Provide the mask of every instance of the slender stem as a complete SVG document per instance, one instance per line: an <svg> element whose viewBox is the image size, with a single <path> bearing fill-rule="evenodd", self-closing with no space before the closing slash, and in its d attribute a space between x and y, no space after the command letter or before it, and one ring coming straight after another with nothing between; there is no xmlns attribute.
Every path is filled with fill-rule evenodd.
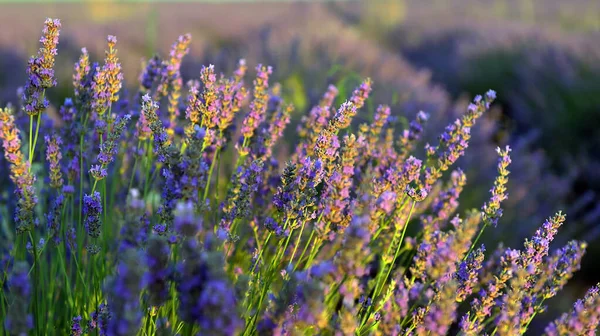
<svg viewBox="0 0 600 336"><path fill-rule="evenodd" d="M463 260L463 261L467 259L470 254L474 249L483 232L487 226L488 225L484 223L484 225L483 225L475 239L471 245L467 253L464 255Z"/></svg>
<svg viewBox="0 0 600 336"><path fill-rule="evenodd" d="M387 283L387 279L388 279L394 264L397 258L403 242L407 229L410 220L415 207L416 202L413 202L403 229L402 234L392 261L390 265L390 268L387 273L385 278L384 279L383 284Z"/></svg>
<svg viewBox="0 0 600 336"><path fill-rule="evenodd" d="M31 231L28 231L28 234L33 247L33 251L32 252L34 261L33 262L33 268L34 272L33 281L33 308L35 317L34 320L34 328L39 336L40 333L38 329L40 325L39 320L40 316L39 315L39 306L40 300L38 300L38 277L37 258L37 248L35 240L32 235Z"/></svg>
<svg viewBox="0 0 600 336"><path fill-rule="evenodd" d="M398 256L401 249L402 245L406 232L409 223L416 204L414 200L412 204L407 218L402 229L402 233L399 240L392 260L389 266L389 268L382 282L379 281L379 276L373 293L372 300L374 302L380 294L388 279L394 266L396 260ZM370 315L373 305L370 305L367 309L367 311L363 317L361 324L361 328L366 324ZM388 250L389 254L390 248L394 245L393 241ZM385 266L383 266L381 271L385 272ZM393 236L396 237L396 234Z"/></svg>
<svg viewBox="0 0 600 336"><path fill-rule="evenodd" d="M307 250L310 245L315 234L315 230L312 230L308 240L298 260L298 262L294 267L294 271L296 270L299 265L300 265Z"/></svg>
<svg viewBox="0 0 600 336"><path fill-rule="evenodd" d="M536 307L533 314L532 315L524 326L524 327L526 331L529 325L540 310L543 304L546 299L547 298L543 298L540 302Z"/></svg>
<svg viewBox="0 0 600 336"><path fill-rule="evenodd" d="M83 180L83 165L84 167L83 160L83 154L84 136L83 131L80 135L80 144L79 151L80 167L79 178L80 176L79 205L79 210L78 217L79 215L78 224L78 233L77 231L78 237L82 236L81 231L82 222L83 218L83 188L84 181ZM86 114L83 125L83 129L85 129L88 121L88 114ZM78 240L78 244L81 245L82 241Z"/></svg>
<svg viewBox="0 0 600 336"><path fill-rule="evenodd" d="M291 265L293 261L294 257L296 253L301 240L302 235L305 227L306 221L303 221L299 234L297 239L291 256L288 265Z"/></svg>
<svg viewBox="0 0 600 336"><path fill-rule="evenodd" d="M321 237L317 237L319 238L316 238L315 242L311 248L311 250L309 254L309 257L304 268L307 269L312 265L312 263L318 254L319 252L319 248L323 240Z"/></svg>
<svg viewBox="0 0 600 336"><path fill-rule="evenodd" d="M130 179L128 187L128 190L130 190L133 184L133 182L135 175L138 162L138 157L137 153L136 153ZM140 141L139 139L136 148L136 152L140 145Z"/></svg>
<svg viewBox="0 0 600 336"><path fill-rule="evenodd" d="M211 181L212 174L217 160L219 152L219 148L217 148L213 157L213 159L210 166L206 183L205 189L203 195L203 204L206 199L207 198L209 189L210 189ZM218 184L217 187L218 189Z"/></svg>
<svg viewBox="0 0 600 336"><path fill-rule="evenodd" d="M35 134L33 142L33 146L31 150L30 157L30 170L31 168L32 161L33 159L33 155L35 154L35 150L39 134L39 130L41 122L41 113L37 114L36 129Z"/></svg>
<svg viewBox="0 0 600 336"><path fill-rule="evenodd" d="M30 173L31 169L32 157L33 141L32 136L33 138L33 115L30 115L29 130L29 144L28 157L29 165L28 170Z"/></svg>
<svg viewBox="0 0 600 336"><path fill-rule="evenodd" d="M269 241L272 235L272 232L269 232L265 241L262 248L259 248L259 254L256 261L253 266L251 270L251 273L254 273L256 267L260 261L260 260Z"/></svg>
<svg viewBox="0 0 600 336"><path fill-rule="evenodd" d="M131 174L130 179L127 190L130 190L132 186L136 170L137 166L137 157L134 161L134 163Z"/></svg>
<svg viewBox="0 0 600 336"><path fill-rule="evenodd" d="M95 191L97 186L98 181L99 180L95 179L91 192L92 195Z"/></svg>
<svg viewBox="0 0 600 336"><path fill-rule="evenodd" d="M246 156L246 154L240 154L237 159L236 164L234 168L234 174L237 170L237 169L241 163L242 163ZM241 147L240 153L245 153L246 147L248 142L248 138L246 137L245 136Z"/></svg>

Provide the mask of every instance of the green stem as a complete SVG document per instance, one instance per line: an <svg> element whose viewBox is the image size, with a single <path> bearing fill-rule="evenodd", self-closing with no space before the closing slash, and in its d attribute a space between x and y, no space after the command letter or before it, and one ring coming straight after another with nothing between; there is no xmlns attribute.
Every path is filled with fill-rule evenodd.
<svg viewBox="0 0 600 336"><path fill-rule="evenodd" d="M134 160L134 163L131 174L130 180L128 186L128 191L131 190L133 183L134 178L136 171L138 160L137 154ZM136 148L140 147L139 146L139 141L138 139L138 144Z"/></svg>
<svg viewBox="0 0 600 336"><path fill-rule="evenodd" d="M302 235L305 227L306 221L303 221L299 234L297 239L291 256L288 265L291 265L295 256L296 253L301 240Z"/></svg>
<svg viewBox="0 0 600 336"><path fill-rule="evenodd" d="M488 225L484 223L484 225L483 225L475 239L471 245L467 253L464 255L463 260L463 261L467 259L470 254L474 249L483 232L487 226Z"/></svg>
<svg viewBox="0 0 600 336"><path fill-rule="evenodd" d="M31 231L28 231L28 234L33 247L33 268L34 272L33 281L33 298L32 303L33 301L34 321L34 328L37 335L41 334L39 329L40 325L39 306L40 300L38 300L38 277L37 258L37 246L35 240L32 235Z"/></svg>
<svg viewBox="0 0 600 336"><path fill-rule="evenodd" d="M388 279L394 267L395 262L398 256L401 249L408 225L415 207L416 203L414 200L413 202L407 218L404 224L401 235L396 248L392 261L389 266L389 268L381 283L379 275L372 297L373 304L368 307L366 312L361 322L361 329L369 319L372 308L376 300L380 294ZM388 249L387 255L390 251L395 242L393 240ZM385 272L386 265L382 263L382 272ZM398 235L394 234L394 238Z"/></svg>
<svg viewBox="0 0 600 336"><path fill-rule="evenodd" d="M307 250L310 245L315 234L315 231L317 230L312 230L308 240L298 260L298 262L294 267L294 271L296 270L299 265L300 265Z"/></svg>
<svg viewBox="0 0 600 336"><path fill-rule="evenodd" d="M219 152L219 148L217 148L213 157L213 159L210 166L206 183L205 189L203 195L203 205L206 200L211 183L211 179L214 168L217 161ZM218 184L217 187L218 189Z"/></svg>
<svg viewBox="0 0 600 336"><path fill-rule="evenodd" d="M33 154L34 154L38 136L39 132L39 128L41 115L43 111L40 111L37 115L37 122L35 136L33 140L32 141L33 125L33 115L30 115L29 141L29 165L28 170L30 173L33 160ZM45 89L43 89L41 97L41 101L44 101L45 97Z"/></svg>
<svg viewBox="0 0 600 336"><path fill-rule="evenodd" d="M31 169L32 158L33 140L33 115L30 115L29 130L29 142L28 157L29 165L28 170L30 173Z"/></svg>
<svg viewBox="0 0 600 336"><path fill-rule="evenodd" d="M543 304L546 299L547 298L543 298L540 302L536 307L533 314L532 315L527 322L524 327L526 332L529 325L540 310Z"/></svg>
<svg viewBox="0 0 600 336"><path fill-rule="evenodd" d="M403 229L401 237L397 247L389 269L384 279L383 283L384 285L387 281L391 272L395 262L401 249L408 225L415 207L416 202L413 202Z"/></svg>
<svg viewBox="0 0 600 336"><path fill-rule="evenodd" d="M272 235L272 232L269 232L265 241L262 248L260 248L259 254L256 261L253 266L251 270L251 273L254 273L256 267L260 261L261 258L265 249L268 245L268 243Z"/></svg>
<svg viewBox="0 0 600 336"><path fill-rule="evenodd" d="M32 162L33 158L34 153L35 155L35 150L39 134L39 130L41 122L41 113L37 114L36 129L35 134L33 142L33 146L31 150L30 157L30 165L29 169L31 169Z"/></svg>

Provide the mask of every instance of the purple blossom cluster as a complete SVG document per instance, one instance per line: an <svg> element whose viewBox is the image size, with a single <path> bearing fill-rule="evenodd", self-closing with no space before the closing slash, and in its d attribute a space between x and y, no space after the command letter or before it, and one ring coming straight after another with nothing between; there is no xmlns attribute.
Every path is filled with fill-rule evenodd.
<svg viewBox="0 0 600 336"><path fill-rule="evenodd" d="M45 24L40 42L42 45L37 54L29 59L27 68L28 80L24 88L22 99L24 103L23 109L29 116L37 116L47 108L49 103L45 96L45 90L57 85L54 75L54 64L57 53L57 48L61 23L59 19L46 19Z"/></svg>
<svg viewBox="0 0 600 336"><path fill-rule="evenodd" d="M214 65L205 66L189 84L187 93L182 92L181 63L189 48L191 36L181 35L165 61L158 56L149 59L129 102L115 48L116 38L110 35L103 67L90 65L90 57L85 50L75 66L73 98L66 99L59 113L62 122L52 130L41 127L48 168L36 161L35 139L21 146L21 131L10 108L0 110L0 140L17 198L6 207L16 214L9 223L20 235L9 235L10 252L2 255L0 306L2 324L9 334L132 335L448 335L521 335L531 330L532 322L579 268L587 244L573 240L553 251L551 247L566 219L561 211L544 222L519 249L499 247L486 256L486 249L479 241L484 230L495 230L506 206L511 148L498 149L497 176L492 183L491 196L480 208L462 209L468 173L454 166L467 153L473 129L497 96L494 91L475 97L464 113L441 132L437 145L421 144L429 114L420 111L404 128L394 122L399 112L391 105L371 105L373 81L365 79L341 105L334 105L339 91L333 84L300 121L297 137L288 136L287 125L296 119L280 85L271 83L272 67L257 66L251 97L244 85L247 67L242 59L231 76L219 73ZM599 288L595 287L568 312L546 327L547 335L594 334L600 320ZM54 49L57 23L51 20L44 31L44 50ZM53 64L41 51L40 62L51 69ZM378 106L367 119L368 106ZM284 139L296 147L280 146ZM28 135L37 140L39 130ZM91 174L80 174L86 166Z"/></svg>

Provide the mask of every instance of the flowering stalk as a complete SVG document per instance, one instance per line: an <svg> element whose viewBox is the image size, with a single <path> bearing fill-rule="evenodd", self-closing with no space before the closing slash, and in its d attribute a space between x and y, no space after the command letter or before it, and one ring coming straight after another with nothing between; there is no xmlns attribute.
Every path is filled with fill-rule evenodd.
<svg viewBox="0 0 600 336"><path fill-rule="evenodd" d="M600 313L598 306L600 303L600 297L599 293L600 283L590 289L582 300L578 300L574 303L572 311L565 313L560 317L548 325L545 330L545 335L549 336L570 335L594 335L600 320Z"/></svg>
<svg viewBox="0 0 600 336"><path fill-rule="evenodd" d="M181 77L180 70L183 57L189 53L189 46L191 42L191 34L185 34L178 37L177 41L172 45L168 60L163 61L162 68L160 75L159 85L153 98L155 101L159 101L163 97L168 95L168 89L171 88L169 98L170 104L175 105L178 100L178 91L177 86L181 87ZM176 117L176 111L169 110L171 118Z"/></svg>
<svg viewBox="0 0 600 336"><path fill-rule="evenodd" d="M34 187L35 177L30 171L31 162L26 161L24 156L21 151L21 142L19 136L19 132L14 123L14 117L12 112L9 108L5 108L0 111L0 136L3 145L5 158L10 164L10 175L11 179L17 188L18 201L15 217L17 233L22 233L30 231L34 226L34 209L37 203L37 199Z"/></svg>
<svg viewBox="0 0 600 336"><path fill-rule="evenodd" d="M239 155L237 166L241 163L243 159L248 153L248 145L257 128L263 119L267 109L268 97L269 77L272 73L272 67L266 67L259 64L256 68L257 76L254 82L253 99L250 105L250 112L243 121L243 125L241 131L242 136L241 145L236 144L240 157Z"/></svg>
<svg viewBox="0 0 600 336"><path fill-rule="evenodd" d="M465 258L467 257L476 245L486 227L491 226L496 227L499 219L502 215L501 202L507 198L506 189L505 185L507 184L510 171L506 170L511 162L509 154L511 150L509 146L508 146L503 150L498 147L496 150L500 157L498 161L498 175L494 182L494 186L491 190L492 197L489 202L482 207L483 226L482 226Z"/></svg>
<svg viewBox="0 0 600 336"><path fill-rule="evenodd" d="M50 173L50 186L57 189L61 189L63 184L62 171L61 173L60 160L62 159L62 155L60 149L60 145L62 145L62 141L60 137L55 135L51 137L47 136L46 135L45 140L47 148L46 157L49 163Z"/></svg>
<svg viewBox="0 0 600 336"><path fill-rule="evenodd" d="M57 52L57 48L59 33L61 26L60 20L47 18L45 24L40 41L42 45L36 56L29 59L27 72L28 76L28 80L23 91L24 111L30 116L29 143L29 170L30 170L39 133L41 113L47 108L49 104L45 96L45 90L57 85L57 83L54 77L54 63ZM33 132L34 117L37 117L35 136Z"/></svg>
<svg viewBox="0 0 600 336"><path fill-rule="evenodd" d="M182 86L181 61L189 46L189 35L179 38L166 62L155 56L148 61L131 105L121 87L121 73L113 36L109 38L105 65L92 65L85 49L75 67L73 99L66 98L53 127L38 124L48 163L31 169L35 133L31 122L29 153L23 153L18 122L9 107L0 110L0 138L4 154L0 166L10 183L0 195L0 214L4 236L0 237L0 329L10 334L184 335L301 335L305 334L392 335L444 335L458 328L460 335L518 335L526 333L548 298L553 298L578 269L587 245L574 240L553 252L549 247L567 218L560 212L547 220L519 250L501 247L484 264L484 248L473 237L497 223L502 213L510 160L508 148L499 150L498 175L484 208L462 210L459 199L471 171L456 169L444 178L444 173L466 152L474 125L496 96L493 91L475 99L464 115L447 127L436 146L427 145L424 159L412 150L423 135L427 114L419 112L404 132L397 132L394 122L396 114L385 105L379 105L371 123L352 128L371 91L371 81L366 79L336 111L331 108L338 91L332 86L298 128L299 137L284 137L285 126L297 118L282 98L280 85L268 86L269 67L259 67L249 111L236 122L247 94L243 81L247 66L242 59L231 76L220 75L214 66L203 67L199 79L190 81L183 124L178 117ZM598 293L596 286L567 313L545 328L548 335L593 334L600 320ZM30 85L24 91L24 107L39 117L46 103L42 90L54 85L51 71L53 52L42 51L30 67ZM41 43L51 51L56 35L49 30ZM230 183L219 183L219 171L233 171ZM39 196L33 187L37 178L48 183ZM129 125L124 110L140 116L135 125ZM228 144L240 134L237 150ZM158 98L168 103L161 113ZM80 173L89 166L90 180ZM4 230L7 226L28 237ZM412 216L421 224L413 228ZM285 156L294 145L294 154Z"/></svg>
<svg viewBox="0 0 600 336"><path fill-rule="evenodd" d="M102 180L107 176L107 172L106 168L110 163L114 161L117 148L118 141L122 134L124 129L131 118L131 115L126 115L116 120L112 132L110 132L106 141L100 145L100 152L97 157L99 165L92 166L90 173L94 179L94 183L92 189L92 193L95 192L98 181Z"/></svg>

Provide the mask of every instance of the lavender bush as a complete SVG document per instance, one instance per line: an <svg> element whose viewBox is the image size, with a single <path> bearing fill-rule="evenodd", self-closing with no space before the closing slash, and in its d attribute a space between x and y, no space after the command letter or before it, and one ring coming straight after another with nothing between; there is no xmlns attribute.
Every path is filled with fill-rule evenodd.
<svg viewBox="0 0 600 336"><path fill-rule="evenodd" d="M475 97L461 116L447 126L435 143L422 143L429 115L421 111L401 133L390 123L392 111L386 104L377 107L371 120L354 127L352 121L364 110L372 90L372 80L365 79L340 106L334 106L339 90L333 85L301 121L295 150L287 156L278 145L294 107L282 100L280 87L270 82L273 68L258 64L251 89L245 86L247 65L242 59L231 76L217 73L213 65L202 68L199 79L184 83L179 69L191 42L191 35L180 36L167 59L149 59L134 94L124 91L116 38L110 35L103 64L93 62L84 48L73 75L74 94L60 109L60 120L43 119L48 103L45 93L56 85L54 68L61 21L47 19L39 51L28 63L28 79L17 107L7 106L0 111L0 133L10 186L15 195L0 206L3 226L12 229L2 236L0 313L3 335L91 334L108 335L347 335L512 335L523 334L578 268L587 244L573 240L552 252L549 247L567 217L560 212L547 219L521 249L498 247L486 259L484 245L477 244L484 231L494 230L501 223L511 160L510 147L498 148L497 175L491 186L491 197L478 209L459 211L460 194L468 182L465 173L454 165L470 145L471 131L496 98L494 90ZM546 327L546 335L593 335L600 320L599 286L594 287L569 311Z"/></svg>

